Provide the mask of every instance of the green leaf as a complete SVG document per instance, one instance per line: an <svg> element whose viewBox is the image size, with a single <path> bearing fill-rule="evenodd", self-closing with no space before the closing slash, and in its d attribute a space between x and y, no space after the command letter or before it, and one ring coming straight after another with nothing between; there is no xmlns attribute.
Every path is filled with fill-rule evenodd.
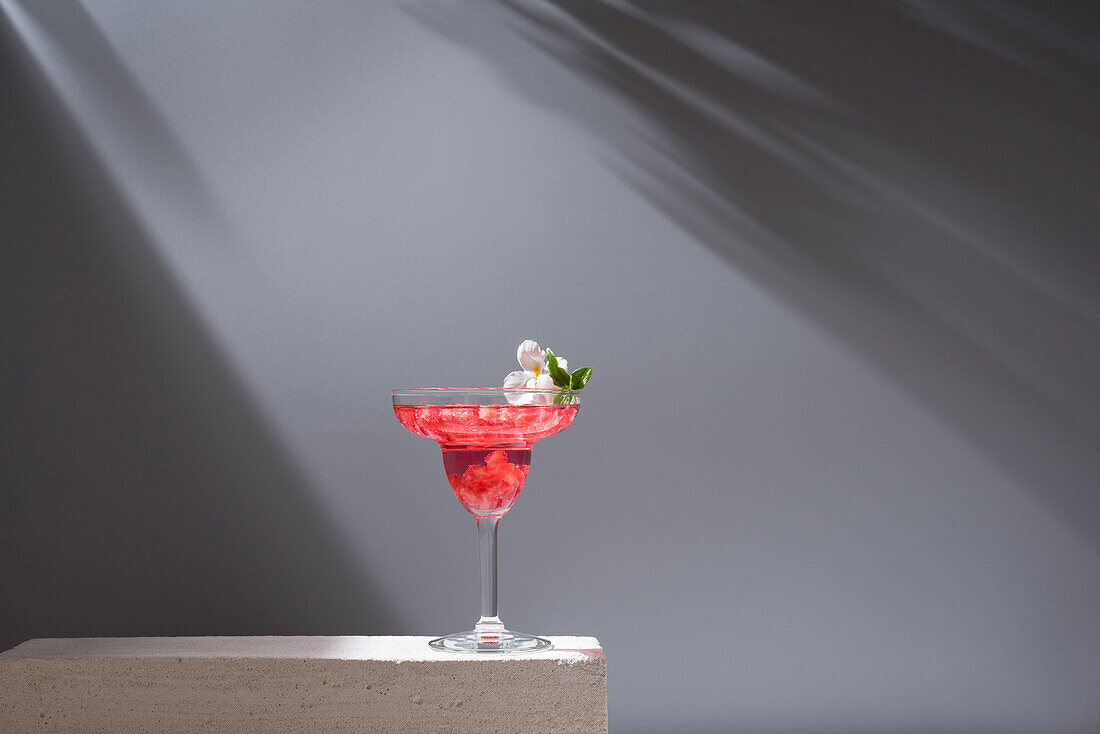
<svg viewBox="0 0 1100 734"><path fill-rule="evenodd" d="M550 349L546 349L548 371L555 385L560 388L565 389L569 389L571 380L570 374L559 366L556 355Z"/></svg>
<svg viewBox="0 0 1100 734"><path fill-rule="evenodd" d="M580 368L574 371L570 379L570 389L575 390L582 390L586 385L590 377L593 368L590 366Z"/></svg>

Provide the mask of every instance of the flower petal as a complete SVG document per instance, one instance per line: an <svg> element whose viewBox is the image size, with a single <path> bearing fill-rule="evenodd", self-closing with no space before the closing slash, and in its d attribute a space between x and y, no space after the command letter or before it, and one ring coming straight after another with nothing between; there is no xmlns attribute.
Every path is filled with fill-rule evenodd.
<svg viewBox="0 0 1100 734"><path fill-rule="evenodd" d="M567 360L563 357L559 355L555 355L557 360L557 363L560 368L568 373L569 372Z"/></svg>
<svg viewBox="0 0 1100 734"><path fill-rule="evenodd" d="M524 370L532 372L538 371L539 372L545 371L546 367L545 351L541 350L537 342L530 340L526 340L519 345L517 352L517 358L520 365Z"/></svg>
<svg viewBox="0 0 1100 734"><path fill-rule="evenodd" d="M542 372L538 377L534 378L533 385L531 380L528 381L528 387L543 389L550 389L554 388L554 384L552 378L548 372Z"/></svg>
<svg viewBox="0 0 1100 734"><path fill-rule="evenodd" d="M522 371L512 371L504 379L502 388L525 388L529 378L534 378L534 373Z"/></svg>
<svg viewBox="0 0 1100 734"><path fill-rule="evenodd" d="M516 390L516 391L503 393L510 405L522 405L531 404L534 399L538 394L537 393L533 394L522 390Z"/></svg>

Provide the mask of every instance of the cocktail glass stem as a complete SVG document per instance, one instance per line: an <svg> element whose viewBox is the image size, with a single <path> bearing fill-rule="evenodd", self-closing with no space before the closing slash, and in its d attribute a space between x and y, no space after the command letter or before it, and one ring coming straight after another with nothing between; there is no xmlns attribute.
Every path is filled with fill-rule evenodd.
<svg viewBox="0 0 1100 734"><path fill-rule="evenodd" d="M498 615L497 566L497 536L500 517L478 516L476 521L479 543L481 589L481 616L475 627L475 632L493 635L498 634L505 629Z"/></svg>

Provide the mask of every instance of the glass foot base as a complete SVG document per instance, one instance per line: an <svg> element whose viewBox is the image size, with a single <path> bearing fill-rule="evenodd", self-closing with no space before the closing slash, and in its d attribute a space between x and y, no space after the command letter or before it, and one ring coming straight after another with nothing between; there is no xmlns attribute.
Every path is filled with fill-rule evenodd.
<svg viewBox="0 0 1100 734"><path fill-rule="evenodd" d="M461 653L479 653L502 654L542 651L550 649L553 645L549 640L525 634L501 629L489 632L474 630L454 634L432 640L428 643L433 649Z"/></svg>

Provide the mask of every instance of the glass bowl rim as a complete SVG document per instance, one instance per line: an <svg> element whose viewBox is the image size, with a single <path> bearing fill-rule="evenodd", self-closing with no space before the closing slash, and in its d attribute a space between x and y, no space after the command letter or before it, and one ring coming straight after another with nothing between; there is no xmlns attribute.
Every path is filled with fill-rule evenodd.
<svg viewBox="0 0 1100 734"><path fill-rule="evenodd" d="M533 404L528 402L516 402L521 398L540 401L565 395L571 396L567 404L576 405L580 404L580 396L574 391L555 388L506 388L500 387L444 388L429 387L425 388L399 388L391 391L391 399L394 405L493 405L497 404L528 405ZM544 404L538 401L537 405Z"/></svg>
<svg viewBox="0 0 1100 734"><path fill-rule="evenodd" d="M574 391L557 388L493 387L420 387L418 388L399 388L391 390L391 394L417 394L425 392L470 392L474 391L487 392L519 392L537 394L556 394Z"/></svg>

